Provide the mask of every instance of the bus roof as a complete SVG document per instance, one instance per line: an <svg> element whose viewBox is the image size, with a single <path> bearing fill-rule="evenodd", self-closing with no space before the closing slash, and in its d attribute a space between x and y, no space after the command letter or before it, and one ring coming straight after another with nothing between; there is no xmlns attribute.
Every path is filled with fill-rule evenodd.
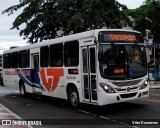
<svg viewBox="0 0 160 128"><path fill-rule="evenodd" d="M84 32L79 33L66 36L60 37L53 39L47 40L37 43L24 46L15 48L13 49L6 50L2 53L5 53L3 54L17 51L25 50L26 49L30 49L42 46L53 44L67 42L77 40L88 38L92 37L97 36L96 38L98 38L98 33L101 31L118 31L131 32L140 33L140 32L132 30L124 29L94 29L96 30L92 30Z"/></svg>

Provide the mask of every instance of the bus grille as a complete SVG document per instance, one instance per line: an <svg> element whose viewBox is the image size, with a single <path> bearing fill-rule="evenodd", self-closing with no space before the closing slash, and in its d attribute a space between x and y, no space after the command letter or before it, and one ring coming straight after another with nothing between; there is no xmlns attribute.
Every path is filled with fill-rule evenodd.
<svg viewBox="0 0 160 128"><path fill-rule="evenodd" d="M121 98L128 98L135 97L137 93L131 93L127 94L120 94Z"/></svg>
<svg viewBox="0 0 160 128"><path fill-rule="evenodd" d="M119 86L120 87L124 86L128 86L135 85L141 82L143 80L141 79L139 80L130 81L122 82L113 82L113 84Z"/></svg>

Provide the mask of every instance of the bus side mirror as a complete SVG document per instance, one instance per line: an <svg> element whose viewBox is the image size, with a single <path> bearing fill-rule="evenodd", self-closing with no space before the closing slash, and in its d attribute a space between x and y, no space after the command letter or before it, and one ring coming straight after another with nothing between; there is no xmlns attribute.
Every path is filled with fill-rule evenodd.
<svg viewBox="0 0 160 128"><path fill-rule="evenodd" d="M100 43L99 45L98 56L98 61L102 61L103 59L103 47Z"/></svg>
<svg viewBox="0 0 160 128"><path fill-rule="evenodd" d="M149 48L146 48L146 55L147 63L150 63L150 52Z"/></svg>

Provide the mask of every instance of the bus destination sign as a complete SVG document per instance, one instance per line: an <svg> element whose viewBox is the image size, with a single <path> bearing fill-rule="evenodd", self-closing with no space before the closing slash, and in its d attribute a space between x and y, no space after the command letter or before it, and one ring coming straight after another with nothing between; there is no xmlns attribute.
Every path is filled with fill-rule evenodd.
<svg viewBox="0 0 160 128"><path fill-rule="evenodd" d="M142 43L143 41L142 35L138 33L135 33L131 32L133 33L129 32L100 32L99 35L99 40L102 42L113 42L111 41L118 42L129 42L129 43L133 42L137 42Z"/></svg>
<svg viewBox="0 0 160 128"><path fill-rule="evenodd" d="M108 34L104 35L105 37L103 38L107 38L107 39L104 40L107 40L108 38L108 40L122 41L124 40L125 41L136 41L137 40L135 35L119 34Z"/></svg>

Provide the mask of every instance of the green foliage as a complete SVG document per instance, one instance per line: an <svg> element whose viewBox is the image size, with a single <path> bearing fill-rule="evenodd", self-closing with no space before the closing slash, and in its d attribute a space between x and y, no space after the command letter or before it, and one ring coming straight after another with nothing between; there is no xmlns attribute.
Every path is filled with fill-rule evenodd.
<svg viewBox="0 0 160 128"><path fill-rule="evenodd" d="M133 20L132 24L134 28L135 29L142 32L144 35L146 30L147 29L151 31L151 35L153 35L153 41L158 44L160 43L160 38L159 34L160 28L160 0L145 0L147 1L143 5L138 8L133 10L129 10L127 11L127 15L128 15L132 16Z"/></svg>
<svg viewBox="0 0 160 128"><path fill-rule="evenodd" d="M123 27L126 23L127 18L124 12L127 8L126 6L122 5L115 0L21 0L19 4L14 6L12 6L2 12L4 13L8 13L8 15L14 14L12 13L23 7L23 12L18 16L17 17L13 23L13 27L10 29L20 29L21 24L25 24L26 26L25 28L20 30L20 34L22 37L22 35L30 41L28 42L35 43L45 40L54 38L58 36L57 33L58 30L62 30L64 32L61 36L70 34L71 33L76 33L81 32L92 29L101 28L105 26L108 28L119 28Z"/></svg>

